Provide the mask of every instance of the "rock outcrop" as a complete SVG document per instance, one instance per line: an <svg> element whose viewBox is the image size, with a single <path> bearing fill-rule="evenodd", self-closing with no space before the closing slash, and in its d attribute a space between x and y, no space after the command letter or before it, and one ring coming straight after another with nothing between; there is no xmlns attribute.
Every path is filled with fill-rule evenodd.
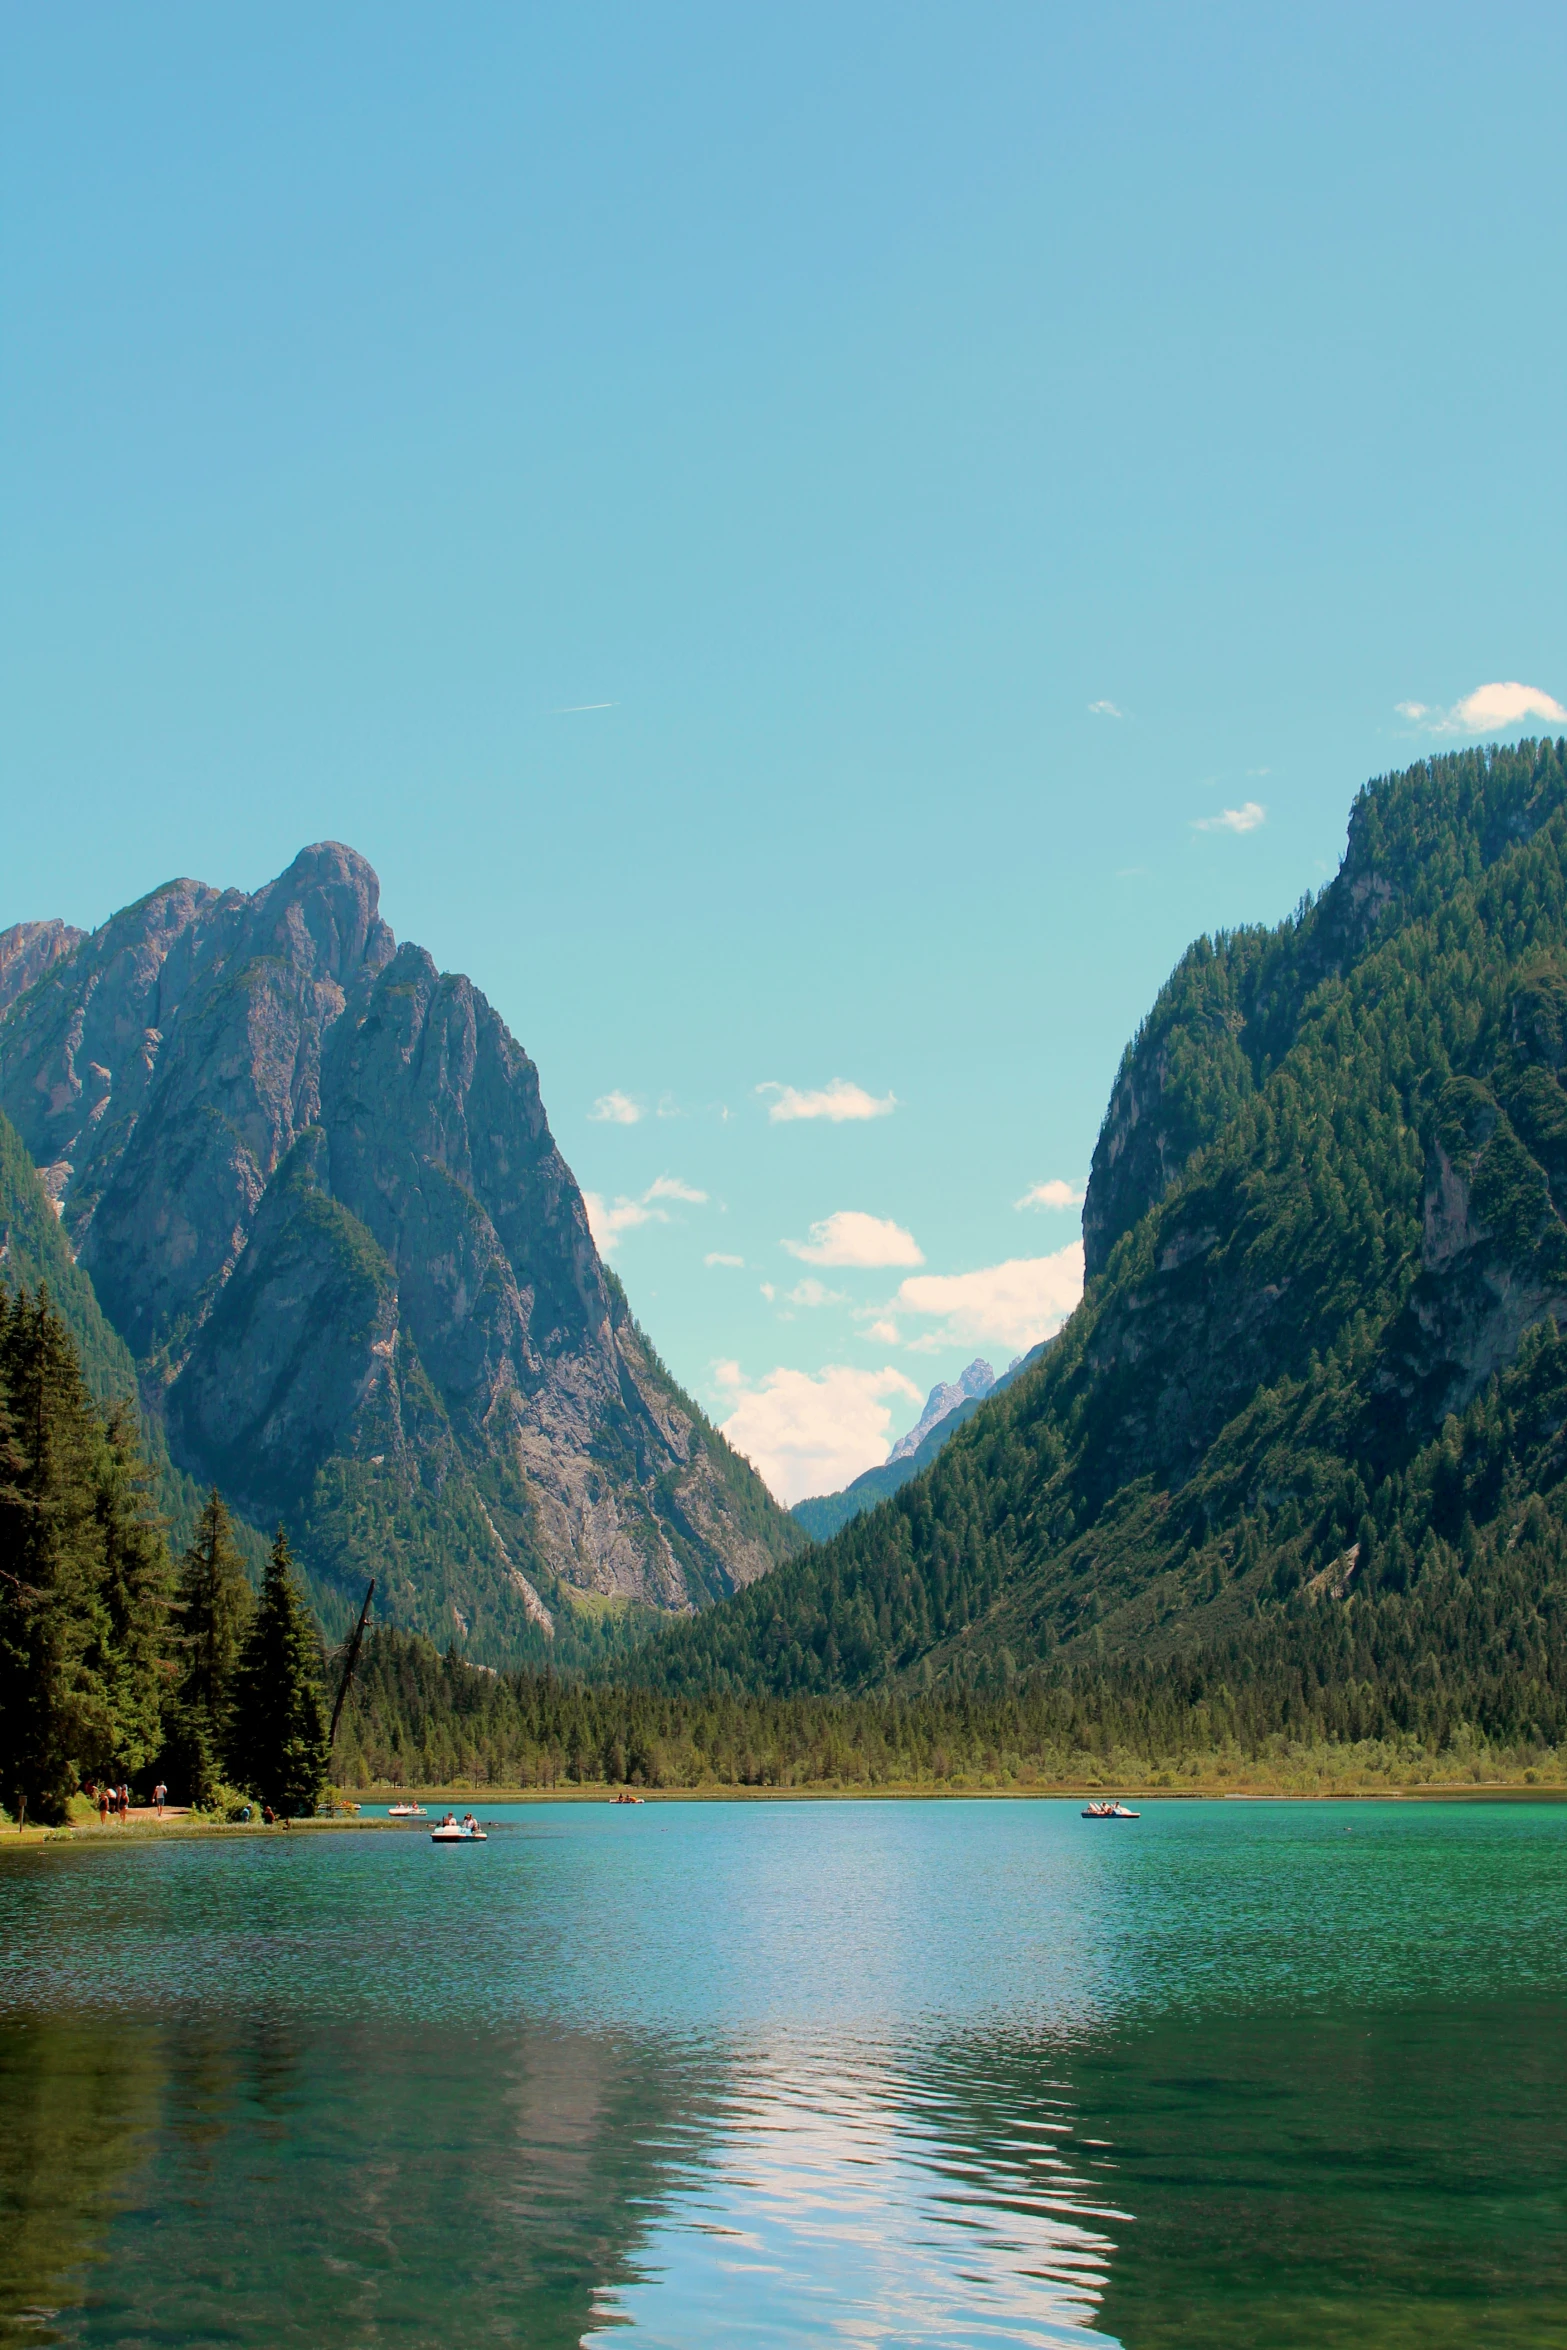
<svg viewBox="0 0 1567 2350"><path fill-rule="evenodd" d="M0 933L0 1015L57 961L69 956L88 934L57 919L18 923Z"/></svg>
<svg viewBox="0 0 1567 2350"><path fill-rule="evenodd" d="M798 1539L755 1478L661 1370L595 1250L579 1190L549 1131L534 1065L478 990L395 938L379 915L377 876L354 851L329 842L303 851L283 876L253 896L177 880L113 917L0 1023L0 1098L59 1206L67 1236L139 1364L145 1398L166 1424L173 1456L262 1520L284 1515L311 1549L317 1575L343 1583L387 1553L399 1614L432 1630L482 1624L491 1650L550 1619L541 1586L684 1609L755 1578Z"/></svg>

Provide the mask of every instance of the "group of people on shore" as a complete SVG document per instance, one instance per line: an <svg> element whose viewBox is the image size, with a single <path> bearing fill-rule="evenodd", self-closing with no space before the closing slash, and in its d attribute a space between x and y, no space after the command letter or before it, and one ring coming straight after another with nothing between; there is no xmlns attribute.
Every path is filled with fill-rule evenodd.
<svg viewBox="0 0 1567 2350"><path fill-rule="evenodd" d="M89 1800L96 1799L101 1826L107 1825L111 1817L116 1817L122 1825L128 1824L131 1802L129 1784L89 1783L83 1789ZM153 1800L158 1817L163 1818L168 1786L161 1782L153 1789Z"/></svg>

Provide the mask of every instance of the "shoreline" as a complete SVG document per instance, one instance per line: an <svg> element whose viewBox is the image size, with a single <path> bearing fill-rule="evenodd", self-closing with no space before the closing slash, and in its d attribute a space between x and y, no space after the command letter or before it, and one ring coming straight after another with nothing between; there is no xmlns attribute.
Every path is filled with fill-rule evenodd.
<svg viewBox="0 0 1567 2350"><path fill-rule="evenodd" d="M1405 1786L1310 1790L1266 1788L1147 1788L1135 1784L977 1788L898 1786L870 1787L724 1787L648 1789L637 1791L640 1804L812 1802L1002 1802L1120 1800L1141 1804L1246 1802L1250 1803L1487 1802L1567 1803L1567 1785L1514 1782L1467 1784L1428 1782ZM366 1817L357 1812L282 1822L231 1822L176 1816L134 1819L126 1825L81 1822L0 1826L0 1854L63 1844L104 1847L173 1840L227 1840L339 1833L345 1831L406 1832L429 1828L431 1821ZM554 1789L461 1786L366 1789L349 1801L378 1804L412 1800L435 1807L492 1805L536 1807L594 1805L618 1808L618 1790L602 1784Z"/></svg>
<svg viewBox="0 0 1567 2350"><path fill-rule="evenodd" d="M1107 1799L1159 1803L1246 1801L1325 1802L1469 1800L1567 1801L1567 1783L1491 1782L1467 1785L1436 1781L1405 1786L1307 1790L1260 1787L1152 1788L1137 1784L1057 1783L1027 1787L930 1787L913 1785L769 1787L715 1786L632 1790L640 1803L822 1801L1080 1801ZM485 1787L457 1784L428 1788L370 1788L357 1791L353 1800L373 1804L413 1801L432 1805L477 1804L537 1805L594 1803L614 1805L621 1790L601 1784L555 1789Z"/></svg>

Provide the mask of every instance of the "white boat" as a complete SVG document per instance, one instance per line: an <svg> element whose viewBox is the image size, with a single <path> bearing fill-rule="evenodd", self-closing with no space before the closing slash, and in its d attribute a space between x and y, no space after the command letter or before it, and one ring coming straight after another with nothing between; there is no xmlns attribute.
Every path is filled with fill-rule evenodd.
<svg viewBox="0 0 1567 2350"><path fill-rule="evenodd" d="M422 1807L414 1802L395 1804L389 1807L388 1818L418 1818L428 1816Z"/></svg>
<svg viewBox="0 0 1567 2350"><path fill-rule="evenodd" d="M1083 1810L1081 1816L1086 1819L1111 1819L1134 1820L1140 1818L1140 1813L1129 1808L1118 1799L1113 1801L1091 1801Z"/></svg>
<svg viewBox="0 0 1567 2350"><path fill-rule="evenodd" d="M431 1841L445 1843L487 1841L486 1833L475 1820L466 1820L460 1823L449 1816L431 1832Z"/></svg>

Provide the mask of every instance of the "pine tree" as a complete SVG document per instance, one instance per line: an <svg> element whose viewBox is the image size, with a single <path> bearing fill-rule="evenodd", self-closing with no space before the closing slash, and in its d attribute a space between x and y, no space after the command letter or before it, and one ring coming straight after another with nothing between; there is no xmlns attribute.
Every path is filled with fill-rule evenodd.
<svg viewBox="0 0 1567 2350"><path fill-rule="evenodd" d="M210 1804L231 1761L235 1680L254 1603L233 1538L228 1510L216 1488L211 1489L193 1541L181 1561L175 1604L178 1625L179 1663L171 1744L173 1767L187 1783L191 1801L199 1807Z"/></svg>
<svg viewBox="0 0 1567 2350"><path fill-rule="evenodd" d="M42 1288L35 1297L6 1300L0 1324L0 1379L11 1421L7 1491L0 1503L0 1777L17 1813L59 1820L84 1771L116 1762L115 1720L103 1671L114 1633L102 1590L102 1548L95 1510L101 1440L70 1338Z"/></svg>
<svg viewBox="0 0 1567 2350"><path fill-rule="evenodd" d="M171 1574L163 1527L153 1510L147 1491L150 1478L132 1409L124 1403L112 1408L102 1438L96 1483L95 1514L101 1551L101 1593L108 1634L107 1648L96 1662L104 1687L110 1719L114 1764L122 1777L134 1777L156 1756L164 1739L163 1715L172 1668L167 1660Z"/></svg>
<svg viewBox="0 0 1567 2350"><path fill-rule="evenodd" d="M279 1527L237 1677L234 1748L235 1776L265 1805L285 1816L304 1816L314 1812L326 1781L329 1754L319 1689L319 1651L316 1630L295 1584L287 1538Z"/></svg>

